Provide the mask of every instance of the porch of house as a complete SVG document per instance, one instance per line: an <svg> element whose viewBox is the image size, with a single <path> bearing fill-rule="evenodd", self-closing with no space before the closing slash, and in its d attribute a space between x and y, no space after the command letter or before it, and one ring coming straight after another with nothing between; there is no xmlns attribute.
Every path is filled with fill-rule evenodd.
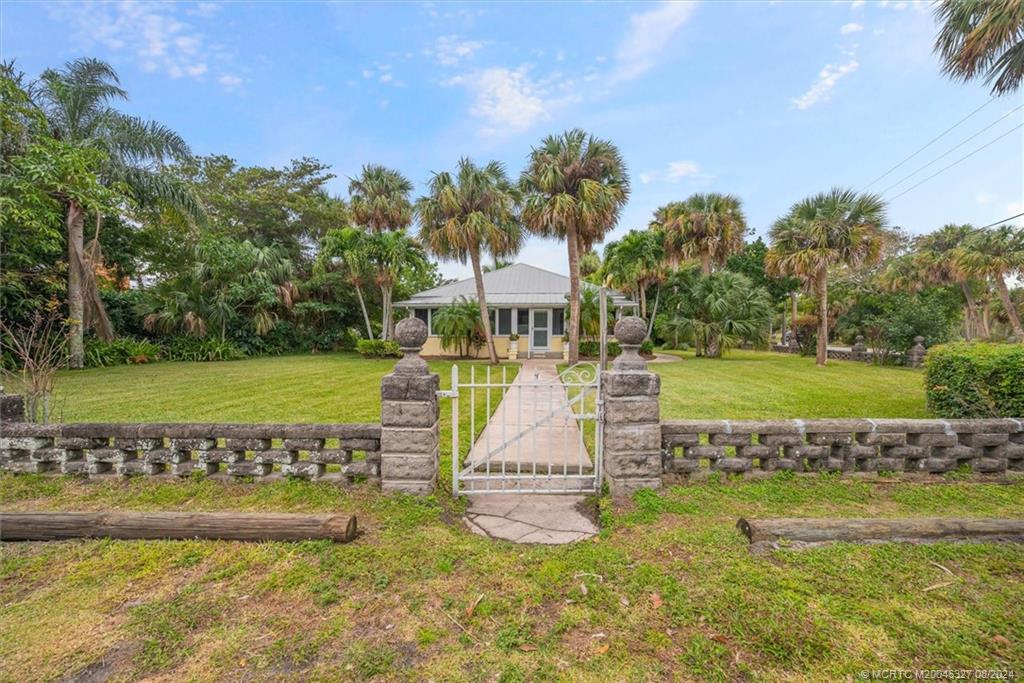
<svg viewBox="0 0 1024 683"><path fill-rule="evenodd" d="M559 358L563 357L566 312L564 308L547 306L492 307L490 321L497 355L503 359L516 358L523 359L546 358ZM421 355L437 357L458 355L456 350L443 348L440 336L435 334L432 323L438 308L411 308L410 312L428 325L428 337ZM487 350L484 345L475 351L471 349L470 355L479 358L487 358ZM513 340L513 334L519 338Z"/></svg>

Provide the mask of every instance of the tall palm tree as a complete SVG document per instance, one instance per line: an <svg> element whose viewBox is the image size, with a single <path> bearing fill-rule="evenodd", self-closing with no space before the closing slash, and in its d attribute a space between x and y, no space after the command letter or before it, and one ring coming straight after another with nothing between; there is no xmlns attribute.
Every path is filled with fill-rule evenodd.
<svg viewBox="0 0 1024 683"><path fill-rule="evenodd" d="M524 238L516 214L518 192L509 181L502 164L493 161L482 167L475 166L468 158L461 158L455 176L447 172L435 173L429 184L429 194L417 200L416 209L421 225L420 240L436 255L465 263L468 258L472 266L484 335L491 363L498 363L487 307L482 276L481 254L484 250L497 259L512 256L520 250Z"/></svg>
<svg viewBox="0 0 1024 683"><path fill-rule="evenodd" d="M43 72L35 89L40 107L46 117L53 137L71 145L102 150L107 160L98 174L106 185L118 183L127 187L140 205L158 205L189 221L205 221L205 213L185 183L162 169L167 161L184 161L191 156L189 147L179 135L161 124L120 113L111 104L128 98L114 69L103 61L85 58L70 62L60 69L49 69ZM70 198L66 203L65 219L68 239L68 300L70 324L70 366L81 368L84 361L83 330L90 324L102 338L112 338L113 330L98 293L94 272L85 252L84 237L85 209ZM97 243L102 216L97 213L93 241Z"/></svg>
<svg viewBox="0 0 1024 683"><path fill-rule="evenodd" d="M1017 0L938 0L934 10L935 17L942 25L933 49L943 58L943 72L955 79L965 81L983 77L986 84L992 83L992 95L1003 95L1019 88L1024 77L1024 4Z"/></svg>
<svg viewBox="0 0 1024 683"><path fill-rule="evenodd" d="M976 230L970 225L947 224L937 231L921 236L915 241L913 257L919 271L927 281L935 284L959 286L965 301L966 335L969 340L980 332L984 337L989 337L989 332L986 317L981 314L974 293L974 280L957 265L958 251Z"/></svg>
<svg viewBox="0 0 1024 683"><path fill-rule="evenodd" d="M731 194L697 193L681 202L673 202L657 210L651 227L660 227L664 232L666 253L676 261L691 259L700 260L702 273L707 276L714 266L722 266L729 256L742 250L747 226L740 199Z"/></svg>
<svg viewBox="0 0 1024 683"><path fill-rule="evenodd" d="M351 212L355 222L369 232L374 233L405 231L412 219L413 208L410 196L413 188L411 182L399 172L380 165L364 165L359 177L351 179L349 186ZM388 277L381 278L378 273L378 282L381 286L383 339L393 338L393 313L391 303L391 289L385 292L383 283L394 282Z"/></svg>
<svg viewBox="0 0 1024 683"><path fill-rule="evenodd" d="M520 181L521 186L526 195L522 211L523 223L527 229L539 235L555 237L566 240L570 281L569 322L569 363L577 363L579 356L580 285L580 254L614 227L629 195L629 180L624 162L618 149L609 141L589 136L582 129L574 129L557 136L548 136L532 150Z"/></svg>
<svg viewBox="0 0 1024 683"><path fill-rule="evenodd" d="M366 233L355 228L330 229L320 243L316 266L320 268L326 268L328 260L336 260L343 268L345 277L355 290L365 324L368 339L374 339L374 336L365 301L363 289L367 276Z"/></svg>
<svg viewBox="0 0 1024 683"><path fill-rule="evenodd" d="M365 253L374 270L375 278L382 295L383 321L383 338L392 339L394 335L393 302L394 287L406 270L424 266L426 261L422 246L402 229L394 231L373 233L365 235Z"/></svg>
<svg viewBox="0 0 1024 683"><path fill-rule="evenodd" d="M1024 333L1019 314L1012 300L1006 282L1008 276L1024 274L1024 231L1009 225L1003 225L987 230L975 231L956 249L955 260L957 267L966 274L976 277L991 278L1008 317L1014 334L1019 341L1024 341Z"/></svg>
<svg viewBox="0 0 1024 683"><path fill-rule="evenodd" d="M775 274L797 276L816 292L818 300L818 333L816 363L821 366L827 363L828 321L828 271L831 266L844 265L853 267L878 262L884 242L882 227L886 219L885 205L879 196L868 194L859 194L849 189L834 188L828 192L808 197L794 204L786 215L776 221L770 230L771 247L766 256L766 266Z"/></svg>

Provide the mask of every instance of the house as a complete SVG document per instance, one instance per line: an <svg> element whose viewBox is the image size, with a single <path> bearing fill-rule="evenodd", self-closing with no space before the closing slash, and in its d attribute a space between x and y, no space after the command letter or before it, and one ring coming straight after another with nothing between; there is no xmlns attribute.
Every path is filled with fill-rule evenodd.
<svg viewBox="0 0 1024 683"><path fill-rule="evenodd" d="M514 354L519 357L562 357L570 282L568 277L525 264L517 263L483 274L484 293L491 316L491 327L498 356L506 359L510 356L511 335L518 335ZM453 355L455 350L441 348L440 337L433 331L432 318L437 310L463 297L476 301L476 285L473 277L423 291L406 300L394 303L396 307L404 308L427 324L429 337L421 353L428 356ZM636 309L636 304L623 294L608 289L607 296L618 317L623 309ZM597 292L600 287L583 281L580 287ZM482 346L477 352L478 357L486 357L488 351Z"/></svg>

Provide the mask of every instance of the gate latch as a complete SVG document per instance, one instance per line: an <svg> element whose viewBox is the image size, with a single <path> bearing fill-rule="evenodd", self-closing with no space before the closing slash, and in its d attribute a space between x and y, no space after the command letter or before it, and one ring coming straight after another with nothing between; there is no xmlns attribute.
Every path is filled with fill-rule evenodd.
<svg viewBox="0 0 1024 683"><path fill-rule="evenodd" d="M457 389L455 390L440 390L436 391L436 396L443 398L459 398L459 393Z"/></svg>

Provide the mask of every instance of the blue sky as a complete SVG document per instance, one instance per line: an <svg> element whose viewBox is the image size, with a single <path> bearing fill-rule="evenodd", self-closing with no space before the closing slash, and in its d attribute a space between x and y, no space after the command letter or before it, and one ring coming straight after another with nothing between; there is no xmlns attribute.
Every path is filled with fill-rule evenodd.
<svg viewBox="0 0 1024 683"><path fill-rule="evenodd" d="M421 192L432 171L451 169L460 156L503 162L517 176L532 145L547 134L578 126L617 143L628 163L633 194L612 237L646 225L655 207L698 191L731 192L743 199L750 225L761 235L796 199L838 184L860 189L990 98L984 85L954 83L942 77L931 47L936 29L928 6L914 2L456 3L321 4L317 3L23 3L1 2L0 52L31 75L84 54L112 62L132 98L125 109L174 127L199 154L224 153L246 164L280 165L297 156L312 155L334 167L333 191L344 195L348 177L369 161L401 169ZM918 234L951 222L989 223L1024 210L1024 135L1015 130L950 170L897 198L904 189L1021 124L1024 95L998 99L869 189L879 192L1002 117L992 128L889 191L891 223ZM519 260L565 272L564 246L532 238ZM465 275L469 270L458 264L444 264L445 275Z"/></svg>

